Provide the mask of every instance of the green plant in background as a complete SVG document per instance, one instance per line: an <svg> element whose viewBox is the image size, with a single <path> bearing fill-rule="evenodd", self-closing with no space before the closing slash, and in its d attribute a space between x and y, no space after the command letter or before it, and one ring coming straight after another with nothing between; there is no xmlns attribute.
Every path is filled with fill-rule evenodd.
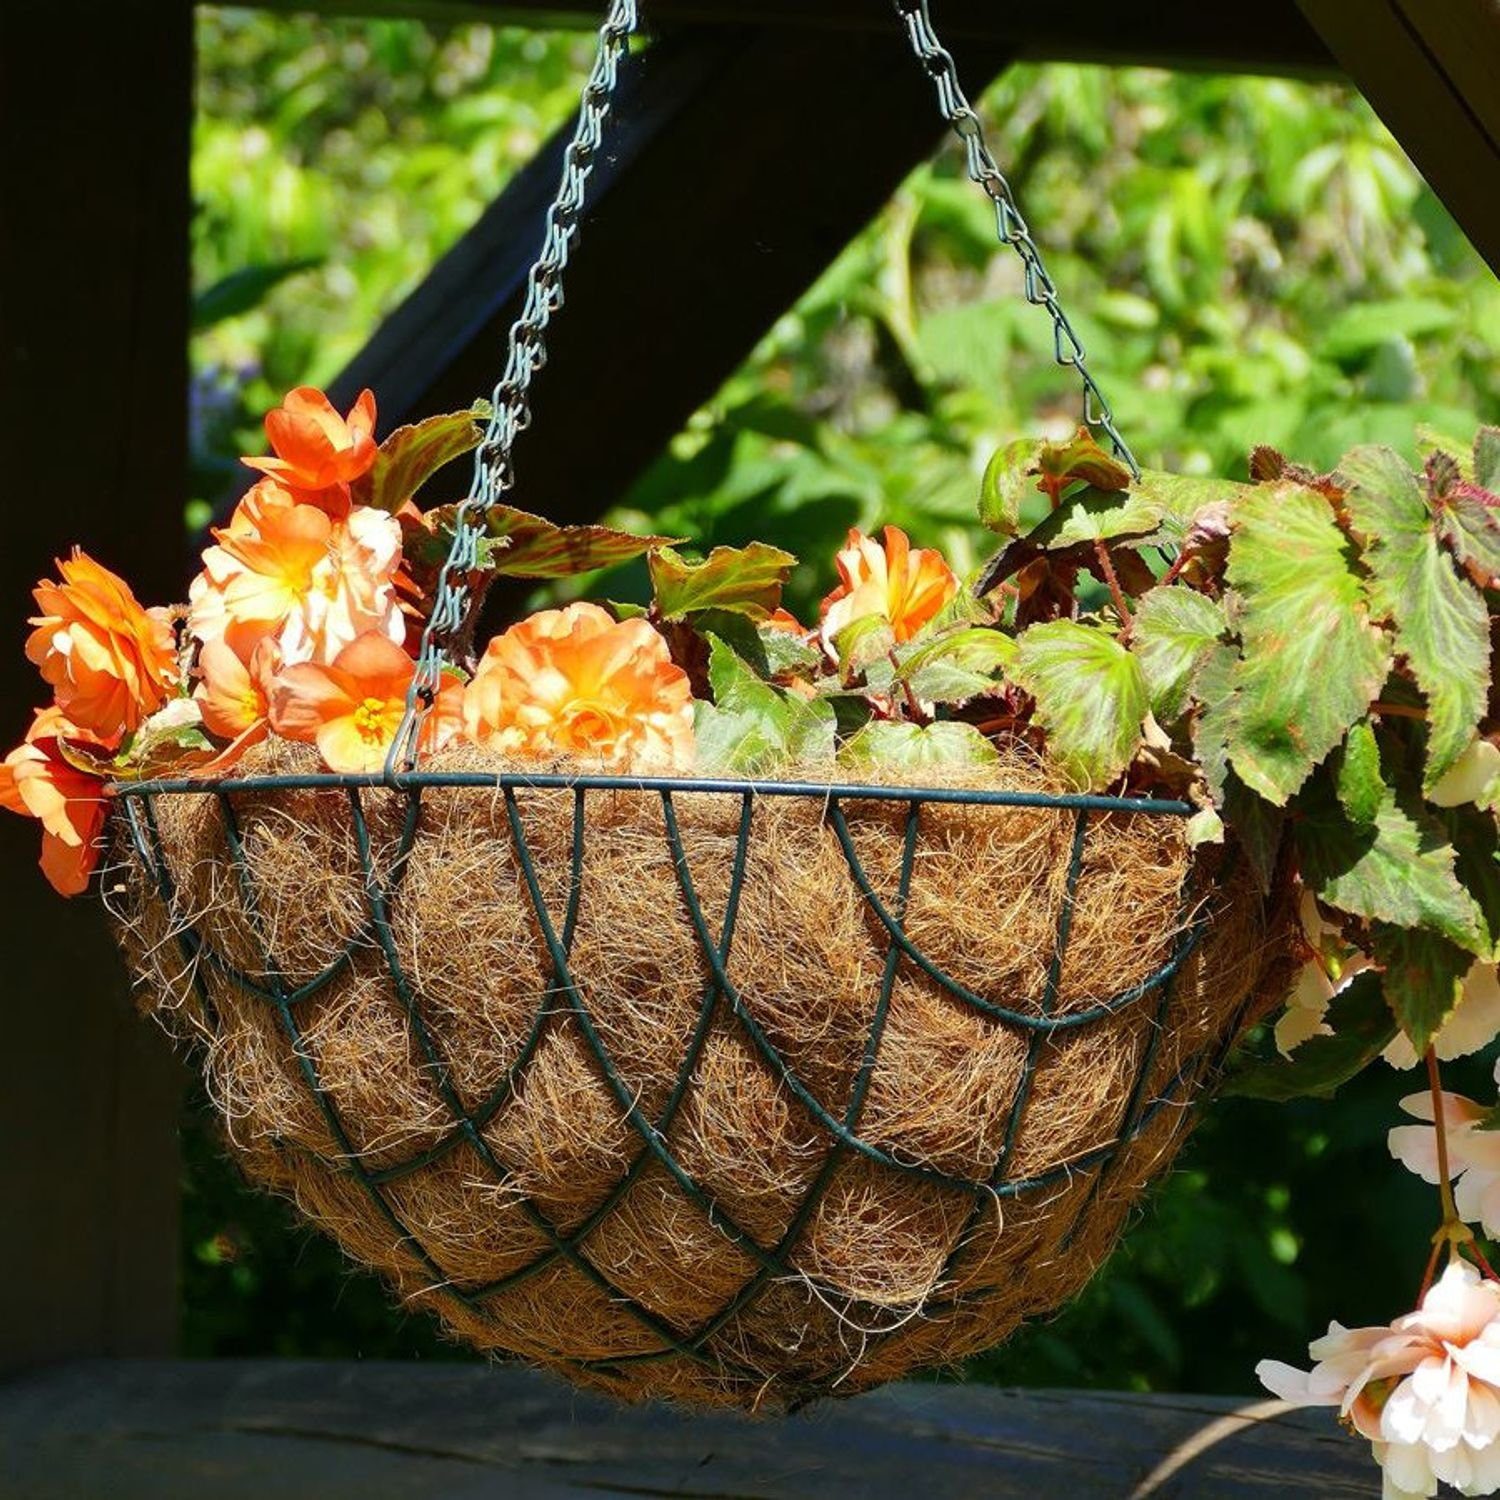
<svg viewBox="0 0 1500 1500"><path fill-rule="evenodd" d="M1014 69L984 100L993 140L1071 305L1092 361L1142 462L1190 474L1242 474L1249 446L1267 441L1324 468L1357 443L1387 442L1411 456L1417 427L1462 433L1495 416L1500 290L1367 109L1332 86L1068 68ZM329 377L566 112L582 60L576 39L466 26L433 33L411 23L330 23L201 10L198 149L197 496L212 496L272 390ZM1069 436L1078 416L1070 381L1054 367L1047 319L1020 299L1012 257L995 252L992 214L948 154L914 176L614 510L612 523L716 545L768 540L812 558L833 553L849 527L895 522L967 572L991 549L973 514L986 459L1022 431ZM1356 1323L1408 1298L1420 1268L1360 1255L1355 1285L1342 1247L1380 1237L1408 1191L1413 1215L1425 1201L1415 1183L1364 1197L1341 1190L1387 1161L1383 1136L1407 1083L1377 1067L1316 1108L1230 1101L1218 1109L1109 1270L1056 1325L1030 1331L973 1367L988 1379L1245 1390L1256 1353L1293 1342L1313 1313L1334 1306ZM428 1352L434 1345L425 1324L393 1328L373 1287L241 1193L198 1132L188 1186L188 1346L196 1352ZM569 592L645 600L649 581L642 565L568 584ZM814 580L793 576L787 602L804 617L813 612ZM1451 1087L1473 1093L1482 1063L1455 1067Z"/></svg>

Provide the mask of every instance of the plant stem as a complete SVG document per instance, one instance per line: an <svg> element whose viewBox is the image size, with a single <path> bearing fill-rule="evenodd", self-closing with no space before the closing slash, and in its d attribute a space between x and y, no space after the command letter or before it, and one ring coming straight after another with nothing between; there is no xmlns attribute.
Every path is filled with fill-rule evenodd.
<svg viewBox="0 0 1500 1500"><path fill-rule="evenodd" d="M1459 1222L1452 1193L1446 1125L1444 1118L1442 1088L1435 1049L1429 1044L1425 1057L1430 1092L1433 1101L1440 1197L1444 1228Z"/></svg>
<svg viewBox="0 0 1500 1500"><path fill-rule="evenodd" d="M1433 1237L1433 1248L1427 1266L1418 1300L1419 1304L1431 1286L1440 1252L1444 1244L1448 1245L1451 1259L1457 1259L1466 1252L1485 1277L1496 1282L1500 1280L1478 1243L1475 1234L1457 1213L1451 1183L1451 1168L1443 1103L1441 1082L1435 1049L1429 1045L1424 1055L1433 1107L1440 1198L1443 1216L1442 1223Z"/></svg>
<svg viewBox="0 0 1500 1500"><path fill-rule="evenodd" d="M1428 715L1426 710L1418 707L1375 701L1370 708L1371 712L1384 717L1401 717L1425 721Z"/></svg>
<svg viewBox="0 0 1500 1500"><path fill-rule="evenodd" d="M1440 1255L1445 1244L1450 1243L1445 1232L1440 1230L1433 1237L1431 1250L1417 1296L1416 1305L1420 1308L1432 1286L1435 1276Z"/></svg>
<svg viewBox="0 0 1500 1500"><path fill-rule="evenodd" d="M925 724L927 719L909 681L900 682L907 710L917 724ZM899 674L901 665L893 646L888 653L888 658L895 672Z"/></svg>
<svg viewBox="0 0 1500 1500"><path fill-rule="evenodd" d="M1101 539L1096 538L1094 542L1095 555L1109 589L1112 601L1123 624L1122 640L1128 637L1133 625L1133 617L1120 584L1106 545Z"/></svg>
<svg viewBox="0 0 1500 1500"><path fill-rule="evenodd" d="M1496 1273L1479 1247L1477 1237L1471 1237L1466 1243L1466 1247L1469 1253L1476 1261L1480 1270L1488 1279L1500 1281L1500 1277Z"/></svg>
<svg viewBox="0 0 1500 1500"><path fill-rule="evenodd" d="M1167 569L1158 582L1159 587L1168 586L1174 582L1192 555L1188 550L1181 550L1175 556Z"/></svg>

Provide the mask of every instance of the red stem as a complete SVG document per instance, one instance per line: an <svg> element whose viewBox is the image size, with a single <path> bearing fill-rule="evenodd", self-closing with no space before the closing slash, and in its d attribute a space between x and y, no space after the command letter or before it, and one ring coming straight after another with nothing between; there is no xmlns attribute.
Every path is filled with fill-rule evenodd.
<svg viewBox="0 0 1500 1500"><path fill-rule="evenodd" d="M1102 540L1096 538L1094 542L1095 555L1110 591L1112 600L1123 625L1122 641L1128 637L1133 625L1133 618L1107 548Z"/></svg>

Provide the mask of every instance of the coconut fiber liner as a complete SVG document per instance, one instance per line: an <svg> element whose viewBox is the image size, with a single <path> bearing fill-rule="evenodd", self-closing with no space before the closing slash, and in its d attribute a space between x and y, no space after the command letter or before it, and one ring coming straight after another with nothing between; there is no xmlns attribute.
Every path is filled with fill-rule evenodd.
<svg viewBox="0 0 1500 1500"><path fill-rule="evenodd" d="M1268 911L1243 869L1211 872L1187 850L1182 817L1089 809L678 790L514 786L235 789L121 798L106 892L146 1010L201 1047L208 1086L242 1166L477 1349L513 1353L619 1395L771 1408L869 1387L917 1366L961 1360L1076 1293L1102 1261L1145 1184L1172 1160L1195 1100L1237 1033L1276 997L1286 977L1286 914ZM276 741L247 755L240 776L316 773L312 752ZM1050 793L1063 790L1033 758L1017 753L983 776L983 786ZM431 758L428 773L516 771L472 748Z"/></svg>

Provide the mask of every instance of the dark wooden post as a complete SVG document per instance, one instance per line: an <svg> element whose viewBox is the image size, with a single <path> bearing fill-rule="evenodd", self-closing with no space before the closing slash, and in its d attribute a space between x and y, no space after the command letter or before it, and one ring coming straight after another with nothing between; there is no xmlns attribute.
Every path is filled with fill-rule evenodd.
<svg viewBox="0 0 1500 1500"><path fill-rule="evenodd" d="M189 157L193 31L188 0L5 0L0 6L0 453L0 620L0 730L7 746L21 737L42 691L21 651L30 587L72 540L129 577L147 602L171 599L182 591L187 381ZM130 1012L123 973L95 902L56 899L35 868L37 828L7 814L0 821L0 973L0 1366L81 1353L157 1353L171 1350L177 1323L177 1072L163 1039Z"/></svg>

